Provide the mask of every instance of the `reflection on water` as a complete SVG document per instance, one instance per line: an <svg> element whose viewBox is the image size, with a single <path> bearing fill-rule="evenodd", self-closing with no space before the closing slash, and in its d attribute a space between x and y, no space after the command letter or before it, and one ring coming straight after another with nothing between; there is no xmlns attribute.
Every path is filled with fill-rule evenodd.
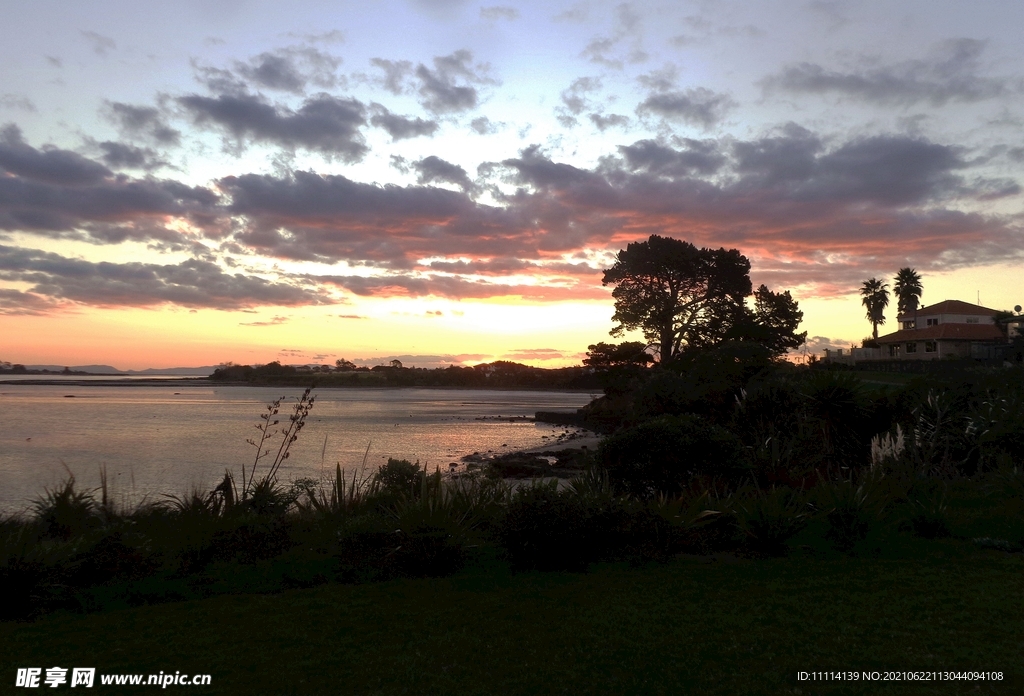
<svg viewBox="0 0 1024 696"><path fill-rule="evenodd" d="M4 419L0 434L0 510L20 509L46 487L56 485L69 469L84 488L98 485L100 466L105 465L116 496L136 500L168 493L180 493L193 486L209 489L228 468L237 476L243 464L251 466L256 450L244 441L258 434L255 427L270 401L285 394L292 405L302 389L276 388L185 386L176 384L135 387L35 385L0 385ZM322 389L315 391L316 403L280 474L283 481L320 474L322 467L332 470L337 461L346 469L359 468L369 443L368 467L375 467L391 456L444 467L466 454L532 447L562 427L507 420L530 416L537 410L576 409L595 396L588 393L419 389ZM286 417L287 403L282 403L280 418Z"/></svg>

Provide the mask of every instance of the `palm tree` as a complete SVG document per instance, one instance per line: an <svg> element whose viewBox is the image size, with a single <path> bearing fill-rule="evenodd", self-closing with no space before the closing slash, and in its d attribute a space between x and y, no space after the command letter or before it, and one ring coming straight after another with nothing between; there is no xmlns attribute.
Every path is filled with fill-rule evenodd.
<svg viewBox="0 0 1024 696"><path fill-rule="evenodd" d="M873 324L873 338L877 340L878 336L878 326L885 323L884 311L889 302L889 289L887 284L876 278L872 278L863 282L861 290L862 303L867 309L866 317Z"/></svg>
<svg viewBox="0 0 1024 696"><path fill-rule="evenodd" d="M893 291L897 298L898 314L902 315L916 310L923 291L921 276L913 269L909 267L904 267L899 270L895 278Z"/></svg>

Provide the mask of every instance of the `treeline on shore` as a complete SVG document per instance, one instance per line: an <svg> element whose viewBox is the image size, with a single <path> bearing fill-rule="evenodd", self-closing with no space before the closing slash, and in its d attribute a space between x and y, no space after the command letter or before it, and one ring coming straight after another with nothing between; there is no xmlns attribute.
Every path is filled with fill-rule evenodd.
<svg viewBox="0 0 1024 696"><path fill-rule="evenodd" d="M72 478L39 498L29 513L0 520L0 579L8 593L3 618L22 618L57 609L86 611L236 592L259 592L329 583L452 574L479 554L495 554L513 570L584 570L595 561L658 562L682 554L733 553L750 557L783 556L798 546L824 555L897 553L908 543L960 543L1005 554L1024 549L1024 374L1020 368L980 369L960 378L917 377L893 386L866 381L860 373L789 366L749 347L725 344L650 369L632 362L596 369L606 394L580 414L611 431L596 451L574 454L575 477L558 482L542 469L532 481L516 485L505 479L501 466L454 474L429 471L400 458L364 475L337 470L325 480L278 481L277 473L316 399L307 391L290 412L277 401L261 416L256 460L238 476L228 474L213 491L196 491L124 508L114 504L105 488L84 492Z"/></svg>
<svg viewBox="0 0 1024 696"><path fill-rule="evenodd" d="M236 383L307 386L312 383L324 387L432 387L520 389L598 389L599 382L592 369L586 367L540 368L508 361L500 361L472 366L453 366L429 369L403 366L397 359L390 364L367 368L340 361L341 365L317 367L283 365L277 362L254 366L228 364L217 368L210 376L211 380Z"/></svg>

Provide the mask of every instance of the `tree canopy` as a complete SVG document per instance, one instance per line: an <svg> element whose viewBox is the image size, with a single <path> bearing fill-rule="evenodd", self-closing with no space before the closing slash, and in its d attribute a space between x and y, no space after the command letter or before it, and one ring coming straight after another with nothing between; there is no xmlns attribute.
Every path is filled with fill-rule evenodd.
<svg viewBox="0 0 1024 696"><path fill-rule="evenodd" d="M613 336L640 329L650 345L658 347L660 363L668 363L685 349L713 346L728 340L757 341L777 355L802 344L806 335L794 333L803 315L789 293L774 294L762 285L755 294L755 306L752 311L744 302L751 294L750 261L737 250L698 248L689 242L653 235L647 241L631 243L618 253L615 264L604 272L603 285L616 285L612 293L615 303Z"/></svg>
<svg viewBox="0 0 1024 696"><path fill-rule="evenodd" d="M893 291L897 299L898 314L902 315L917 309L923 292L923 288L921 276L913 268L905 267L900 269L897 273L893 287Z"/></svg>
<svg viewBox="0 0 1024 696"><path fill-rule="evenodd" d="M866 317L873 325L873 339L878 339L878 326L885 323L884 309L889 305L889 289L887 284L875 277L863 282L861 288L862 304L867 309Z"/></svg>
<svg viewBox="0 0 1024 696"><path fill-rule="evenodd" d="M646 344L634 341L617 344L612 344L601 342L588 346L587 356L583 361L584 365L600 369L607 369L619 367L644 366L654 361L652 357L646 350Z"/></svg>

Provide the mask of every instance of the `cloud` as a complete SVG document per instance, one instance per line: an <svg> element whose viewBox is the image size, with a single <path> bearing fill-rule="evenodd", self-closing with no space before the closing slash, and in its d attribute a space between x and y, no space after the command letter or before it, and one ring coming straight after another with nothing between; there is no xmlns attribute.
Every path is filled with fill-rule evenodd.
<svg viewBox="0 0 1024 696"><path fill-rule="evenodd" d="M282 325L288 322L289 318L285 316L277 315L272 318L272 319L264 321L244 322L240 322L238 326L252 326L256 327Z"/></svg>
<svg viewBox="0 0 1024 696"><path fill-rule="evenodd" d="M574 354L568 355L559 350L548 348L535 348L531 349L516 349L501 356L504 359L515 361L525 360L530 361L540 361L559 360L574 356Z"/></svg>
<svg viewBox="0 0 1024 696"><path fill-rule="evenodd" d="M98 183L112 175L111 171L103 165L88 159L76 153L51 147L39 150L25 143L19 128L13 124L8 124L0 128L0 169L24 179L64 186L78 186Z"/></svg>
<svg viewBox="0 0 1024 696"><path fill-rule="evenodd" d="M33 113L37 111L35 104L28 98L9 93L0 95L0 108L16 109Z"/></svg>
<svg viewBox="0 0 1024 696"><path fill-rule="evenodd" d="M65 307L64 303L30 292L24 292L16 289L0 288L0 316L14 316L18 315L29 316L43 316Z"/></svg>
<svg viewBox="0 0 1024 696"><path fill-rule="evenodd" d="M370 119L371 125L384 129L390 135L393 142L405 139L424 136L431 136L439 129L439 124L435 121L430 121L419 118L406 117L391 113L384 107L378 104L372 104L373 114Z"/></svg>
<svg viewBox="0 0 1024 696"><path fill-rule="evenodd" d="M318 282L330 284L344 289L356 295L366 297L433 297L453 299L481 299L501 297L515 297L530 301L551 302L586 299L607 299L611 293L594 284L578 282L570 284L552 285L537 283L501 283L435 274L421 274L395 273L382 276L346 276L334 275L317 277Z"/></svg>
<svg viewBox="0 0 1024 696"><path fill-rule="evenodd" d="M597 91L601 88L601 79L592 77L581 77L573 81L569 87L561 92L560 97L562 104L556 110L558 120L565 128L571 128L578 124L576 117L585 110L592 107L591 103L586 96L590 93Z"/></svg>
<svg viewBox="0 0 1024 696"><path fill-rule="evenodd" d="M89 43L94 53L104 57L111 51L116 49L117 44L112 38L105 36L93 31L83 31L79 32Z"/></svg>
<svg viewBox="0 0 1024 696"><path fill-rule="evenodd" d="M412 167L418 172L418 183L422 184L443 183L449 183L460 187L465 191L475 190L475 186L464 169L460 166L450 163L435 156L429 156L413 163Z"/></svg>
<svg viewBox="0 0 1024 696"><path fill-rule="evenodd" d="M652 114L670 121L678 121L707 130L714 126L722 120L727 112L737 105L728 95L719 94L705 88L696 88L680 91L659 93L650 95L637 108L637 114L642 115Z"/></svg>
<svg viewBox="0 0 1024 696"><path fill-rule="evenodd" d="M828 69L818 64L806 62L788 66L762 83L767 92L780 91L817 94L835 93L882 105L906 105L925 102L937 107L950 102L978 102L1006 94L1011 88L1006 80L986 77L979 74L980 59L985 47L984 41L962 38L948 41L937 46L929 57L877 67L856 67L845 71ZM863 63L878 62L864 58Z"/></svg>
<svg viewBox="0 0 1024 696"><path fill-rule="evenodd" d="M306 46L298 46L279 49L271 52L264 52L244 63L236 63L235 71L251 84L261 87L303 95L309 83L321 89L334 89L342 82L336 71L341 63L341 59L318 49Z"/></svg>
<svg viewBox="0 0 1024 696"><path fill-rule="evenodd" d="M360 367L371 367L379 365L387 365L394 360L399 360L406 367L413 367L429 369L444 368L451 366L460 366L467 362L479 362L485 359L495 357L489 354L458 354L436 355L418 355L406 354L404 355L391 355L368 358L354 358L350 361Z"/></svg>
<svg viewBox="0 0 1024 696"><path fill-rule="evenodd" d="M442 114L463 112L475 108L479 100L479 94L473 84L494 84L495 81L486 74L489 68L485 65L473 65L471 51L463 49L446 56L438 56L433 59L434 69L432 70L421 63L416 67L414 74L419 83L418 92L421 98L421 105L431 113Z"/></svg>
<svg viewBox="0 0 1024 696"><path fill-rule="evenodd" d="M158 153L149 148L141 148L133 145L112 141L96 142L96 146L101 152L101 158L106 165L118 169L136 169L150 171L167 165L168 163L160 157Z"/></svg>
<svg viewBox="0 0 1024 696"><path fill-rule="evenodd" d="M692 139L680 139L681 149L674 149L651 140L641 140L627 146L619 146L619 150L631 172L642 171L661 176L682 177L697 175L709 175L718 171L726 163L726 158L716 141L700 141Z"/></svg>
<svg viewBox="0 0 1024 696"><path fill-rule="evenodd" d="M519 19L520 15L519 11L513 7L503 6L494 6L490 7L484 7L480 8L480 18L489 21L503 20L512 21Z"/></svg>
<svg viewBox="0 0 1024 696"><path fill-rule="evenodd" d="M379 58L372 58L370 64L384 71L384 76L381 81L381 86L392 94L399 95L403 94L406 90L407 79L412 75L413 69L412 63L408 61L395 61Z"/></svg>
<svg viewBox="0 0 1024 696"><path fill-rule="evenodd" d="M240 148L250 142L272 143L288 149L303 148L350 163L360 161L368 151L359 128L366 125L366 107L355 99L344 99L322 94L307 98L298 110L268 103L262 96L246 94L221 94L215 97L192 95L178 98L178 103L192 114L194 122L198 125L213 125L234 139L236 147Z"/></svg>
<svg viewBox="0 0 1024 696"><path fill-rule="evenodd" d="M105 102L105 112L107 117L117 125L124 135L149 138L163 145L179 145L182 133L168 125L162 112L155 107L132 105L119 102Z"/></svg>
<svg viewBox="0 0 1024 696"><path fill-rule="evenodd" d="M498 127L485 116L481 116L472 120L470 124L471 128L480 135L487 135L496 133L498 131Z"/></svg>
<svg viewBox="0 0 1024 696"><path fill-rule="evenodd" d="M631 120L624 115L614 114L605 115L598 113L591 113L588 117L595 126L602 132L612 127L627 128Z"/></svg>
<svg viewBox="0 0 1024 696"><path fill-rule="evenodd" d="M276 282L253 276L226 273L214 263L192 259L176 264L125 263L93 262L65 257L55 253L0 245L0 280L33 284L29 292L55 302L64 301L99 307L149 307L168 304L194 308L241 309L263 306L294 306L332 303L331 298L323 292L294 282Z"/></svg>
<svg viewBox="0 0 1024 696"><path fill-rule="evenodd" d="M367 317L361 315L349 314L339 314L335 315L332 315L338 318L354 320L367 319Z"/></svg>
<svg viewBox="0 0 1024 696"><path fill-rule="evenodd" d="M206 236L217 236L222 214L217 194L203 187L191 187L176 181L151 178L133 179L124 175L115 175L104 165L72 152L55 148L36 149L24 142L16 128L6 127L0 137L0 167L7 175L0 175L0 230L20 230L52 237L73 237L101 243L114 243L130 239L153 239L172 244L187 243L186 235L169 227L173 222L180 221L201 230Z"/></svg>

